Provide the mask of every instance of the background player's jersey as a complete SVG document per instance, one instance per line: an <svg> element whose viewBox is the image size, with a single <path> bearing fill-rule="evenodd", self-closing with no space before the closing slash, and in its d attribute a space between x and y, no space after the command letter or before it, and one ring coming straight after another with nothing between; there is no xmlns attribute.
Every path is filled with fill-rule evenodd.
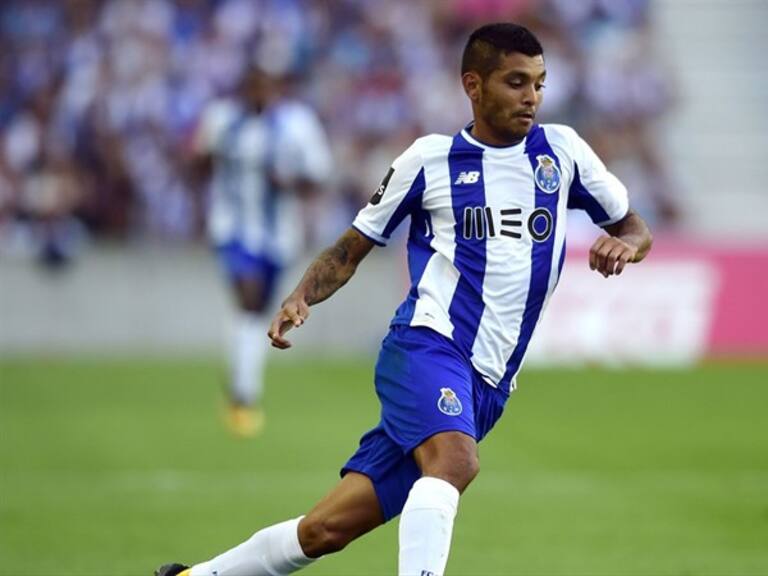
<svg viewBox="0 0 768 576"><path fill-rule="evenodd" d="M628 213L627 189L607 169L585 142L569 127L558 125L534 126L524 141L512 147L496 148L475 141L466 129L455 136L432 135L419 139L395 161L376 194L353 222L355 229L382 245L407 214L412 217L407 249L412 287L392 323L426 326L454 340L467 354L475 368L489 384L508 390L515 387L515 378L541 314L558 281L565 255L566 209L584 209L595 223L602 226L618 221Z"/></svg>
<svg viewBox="0 0 768 576"><path fill-rule="evenodd" d="M208 218L208 232L213 243L220 246L232 242L239 242L249 253L267 256L277 264L286 264L303 247L303 226L298 197L290 190L278 189L273 182L301 178L318 184L328 177L330 170L330 153L325 133L315 114L305 105L295 102L286 102L270 107L260 114L249 112L235 101L221 101L212 104L203 116L196 140L197 151L211 153L214 162Z"/></svg>

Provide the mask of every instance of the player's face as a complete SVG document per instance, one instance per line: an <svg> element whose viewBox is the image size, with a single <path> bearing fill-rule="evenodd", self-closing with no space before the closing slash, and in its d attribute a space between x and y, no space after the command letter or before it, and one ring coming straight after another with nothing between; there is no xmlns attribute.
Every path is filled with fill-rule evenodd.
<svg viewBox="0 0 768 576"><path fill-rule="evenodd" d="M243 81L242 88L242 93L243 97L249 106L255 109L262 109L269 101L274 90L274 80L265 74L258 72L250 72Z"/></svg>
<svg viewBox="0 0 768 576"><path fill-rule="evenodd" d="M499 66L484 79L480 80L474 109L488 129L494 133L500 141L514 141L525 137L533 125L536 114L543 98L543 90L546 73L543 55L529 56L519 53L510 53L500 57Z"/></svg>

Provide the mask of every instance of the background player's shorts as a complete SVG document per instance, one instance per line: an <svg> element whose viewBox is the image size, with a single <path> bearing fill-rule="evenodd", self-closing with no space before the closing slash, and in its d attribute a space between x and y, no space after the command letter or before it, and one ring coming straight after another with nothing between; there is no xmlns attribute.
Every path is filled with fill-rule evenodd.
<svg viewBox="0 0 768 576"><path fill-rule="evenodd" d="M400 513L412 485L421 475L411 452L426 439L440 432L459 431L467 434L479 441L487 434L502 414L508 394L487 384L472 367L470 361L451 340L426 327L393 326L383 342L375 373L376 390L382 405L382 418L378 426L364 435L357 451L342 469L341 474L354 470L368 476L373 481L386 521Z"/></svg>
<svg viewBox="0 0 768 576"><path fill-rule="evenodd" d="M250 252L238 241L234 241L216 246L216 251L220 265L224 274L231 280L246 278L259 278L263 284L264 294L266 301L270 299L275 289L279 275L282 269L274 260L263 254L257 254Z"/></svg>

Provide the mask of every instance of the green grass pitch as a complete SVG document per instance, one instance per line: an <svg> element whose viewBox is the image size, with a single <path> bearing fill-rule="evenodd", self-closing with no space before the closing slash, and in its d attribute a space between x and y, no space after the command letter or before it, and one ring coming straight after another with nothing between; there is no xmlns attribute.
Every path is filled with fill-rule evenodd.
<svg viewBox="0 0 768 576"><path fill-rule="evenodd" d="M371 382L371 361L328 361L305 359L293 350L269 366L266 433L256 441L236 441L220 425L222 367L213 360L67 360L7 359L0 362L0 576L148 575L160 563L171 561L199 562L247 538L257 528L302 513L335 482L338 468L353 451L361 434L377 421L377 404ZM768 575L768 363L706 365L693 370L527 371L498 426L481 447L481 473L461 501L447 575ZM395 575L398 526L393 522L303 572L309 575Z"/></svg>

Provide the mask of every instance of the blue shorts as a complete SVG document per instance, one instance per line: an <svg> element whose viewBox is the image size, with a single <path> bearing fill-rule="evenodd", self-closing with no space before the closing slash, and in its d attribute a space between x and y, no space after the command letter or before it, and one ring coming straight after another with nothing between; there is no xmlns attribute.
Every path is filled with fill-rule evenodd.
<svg viewBox="0 0 768 576"><path fill-rule="evenodd" d="M397 516L401 511L412 485L421 475L412 454L413 450L431 436L445 431L461 431L479 441L490 431L502 413L509 394L487 384L472 367L468 357L452 341L427 327L393 326L383 342L375 371L375 385L382 407L380 424L363 436L358 449L341 470L341 476L352 470L371 477L386 521Z"/></svg>
<svg viewBox="0 0 768 576"><path fill-rule="evenodd" d="M270 300L276 287L282 269L270 256L249 252L239 241L234 241L216 246L216 251L220 265L224 274L232 281L247 278L257 278L262 282L265 302Z"/></svg>

